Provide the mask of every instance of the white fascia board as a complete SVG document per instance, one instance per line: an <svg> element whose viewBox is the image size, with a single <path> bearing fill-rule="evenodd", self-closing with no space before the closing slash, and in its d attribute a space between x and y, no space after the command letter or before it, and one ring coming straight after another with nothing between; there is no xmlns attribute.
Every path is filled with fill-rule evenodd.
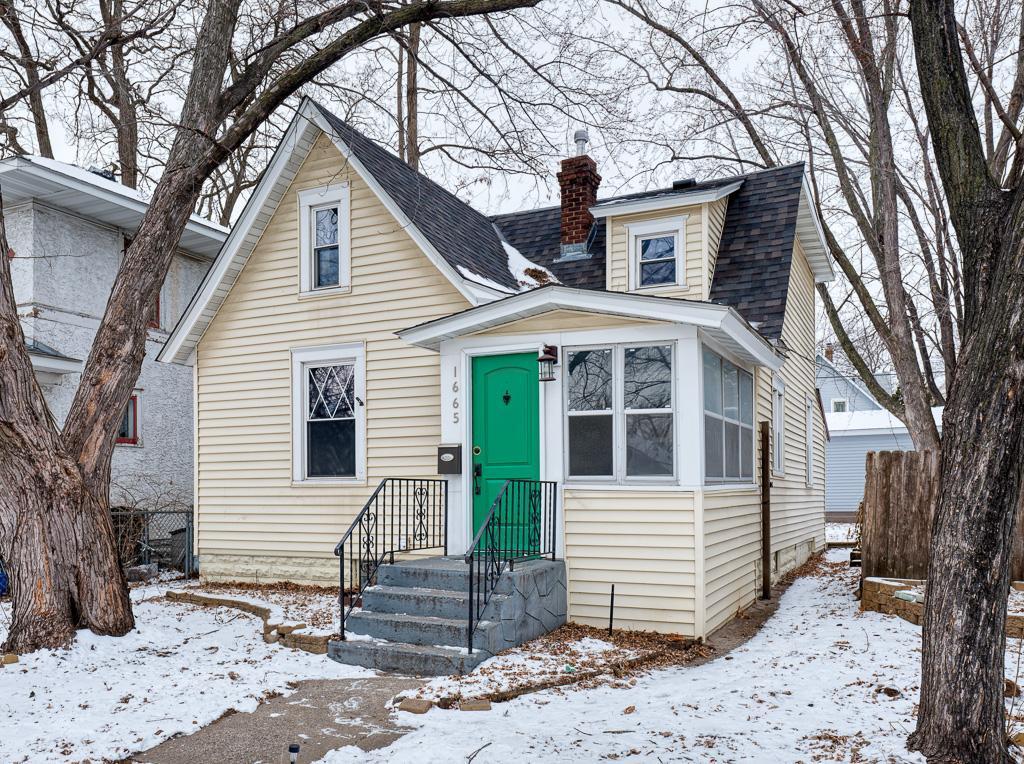
<svg viewBox="0 0 1024 764"><path fill-rule="evenodd" d="M124 190L107 188L105 184L118 185L113 181L108 181L97 175L97 182L77 176L73 171L78 169L82 173L92 172L69 166L65 169L60 162L39 157L28 158L16 157L0 165L0 174L17 172L23 174L28 179L42 180L57 184L71 191L135 213L141 217L145 215L150 203L133 190L123 186ZM193 213L186 224L186 231L200 235L220 245L229 234L229 229Z"/></svg>
<svg viewBox="0 0 1024 764"><path fill-rule="evenodd" d="M83 367L83 362L79 360L67 358L68 359L58 358L43 354L37 354L30 351L29 354L31 363L34 371L39 372L61 375L80 372Z"/></svg>
<svg viewBox="0 0 1024 764"><path fill-rule="evenodd" d="M798 210L797 232L801 239L805 254L811 267L816 283L826 283L835 279L835 274L827 246L822 226L815 207L806 169L802 181L801 198Z"/></svg>
<svg viewBox="0 0 1024 764"><path fill-rule="evenodd" d="M651 198L644 198L632 200L600 202L589 209L594 218L625 215L674 208L684 206L692 206L716 201L729 195L741 187L742 181L717 188L672 194Z"/></svg>
<svg viewBox="0 0 1024 764"><path fill-rule="evenodd" d="M710 303L668 299L625 293L612 293L550 285L401 331L397 333L402 340L425 349L438 350L442 341L554 310L570 310L690 325L726 335L758 363L775 371L781 368L782 360L765 340L759 335L731 308Z"/></svg>
<svg viewBox="0 0 1024 764"><path fill-rule="evenodd" d="M169 363L190 363L194 346L184 347L185 340L195 328L227 274L228 269L239 254L241 245L254 225L254 221L266 204L295 148L309 131L319 129L309 117L312 105L304 102L283 137L262 179L246 204L241 216L229 235L185 312L157 355L157 361Z"/></svg>
<svg viewBox="0 0 1024 764"><path fill-rule="evenodd" d="M361 178L366 183L389 212L409 235L430 261L473 306L488 301L481 296L496 291L479 283L470 285L440 254L355 155L344 141L334 133L329 123L317 109L313 108L312 118L324 133L328 135L336 147Z"/></svg>

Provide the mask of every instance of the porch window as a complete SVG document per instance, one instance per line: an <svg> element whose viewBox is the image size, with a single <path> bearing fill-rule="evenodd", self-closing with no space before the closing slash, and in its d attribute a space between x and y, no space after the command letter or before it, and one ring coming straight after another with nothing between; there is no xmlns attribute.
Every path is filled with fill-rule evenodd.
<svg viewBox="0 0 1024 764"><path fill-rule="evenodd" d="M349 188L347 182L315 189L310 189L299 192L300 231L300 292L304 294L320 293L347 289L350 284L349 231Z"/></svg>
<svg viewBox="0 0 1024 764"><path fill-rule="evenodd" d="M774 472L779 475L784 474L785 462L784 454L785 446L785 387L781 378L776 377L774 390L773 419L774 440L773 463Z"/></svg>
<svg viewBox="0 0 1024 764"><path fill-rule="evenodd" d="M620 346L571 350L566 355L566 402L569 476L617 480L673 477L674 473L674 426L672 356L672 345L636 346Z"/></svg>
<svg viewBox="0 0 1024 764"><path fill-rule="evenodd" d="M363 472L363 390L364 380L362 346L337 346L330 348L293 351L293 378L296 388L293 392L294 416L294 471L296 480L324 481L361 479Z"/></svg>
<svg viewBox="0 0 1024 764"><path fill-rule="evenodd" d="M744 482L753 480L753 379L751 374L706 347L703 352L705 466L706 482Z"/></svg>

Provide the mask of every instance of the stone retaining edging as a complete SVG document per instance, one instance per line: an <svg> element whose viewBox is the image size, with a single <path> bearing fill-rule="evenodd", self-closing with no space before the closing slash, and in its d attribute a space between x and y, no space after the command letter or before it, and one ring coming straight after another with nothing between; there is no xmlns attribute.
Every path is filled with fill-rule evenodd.
<svg viewBox="0 0 1024 764"><path fill-rule="evenodd" d="M168 590L165 595L166 599L177 602L203 606L228 607L260 617L263 622L263 635L264 641L271 644L276 643L292 649L296 649L315 654L326 654L330 635L311 634L304 631L306 627L305 623L290 622L273 622L271 609L252 602L221 596L184 591Z"/></svg>
<svg viewBox="0 0 1024 764"><path fill-rule="evenodd" d="M914 594L911 590L924 585L925 581L917 579L896 579L869 577L862 581L861 611L874 611L886 614L895 615L916 625L922 625L924 618L924 595ZM1007 615L1006 636L1024 640L1024 615ZM1014 581L1012 585L1016 590L1024 589L1024 584Z"/></svg>

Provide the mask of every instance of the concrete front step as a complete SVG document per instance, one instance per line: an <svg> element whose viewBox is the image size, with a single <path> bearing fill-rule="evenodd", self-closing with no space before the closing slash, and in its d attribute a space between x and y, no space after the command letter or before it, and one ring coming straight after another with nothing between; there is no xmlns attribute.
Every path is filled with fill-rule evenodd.
<svg viewBox="0 0 1024 764"><path fill-rule="evenodd" d="M476 648L471 656L463 649L416 645L368 640L351 640L333 641L329 644L328 657L345 664L362 666L378 670L416 676L437 676L467 673L492 655Z"/></svg>
<svg viewBox="0 0 1024 764"><path fill-rule="evenodd" d="M378 613L392 613L454 619L468 619L469 599L468 592L437 589L377 585L366 589L363 595L362 610ZM490 601L498 605L507 595L495 594Z"/></svg>
<svg viewBox="0 0 1024 764"><path fill-rule="evenodd" d="M346 629L356 634L393 642L425 646L447 646L463 649L468 643L468 618L444 618L406 614L373 612L362 610L351 614L346 622ZM474 645L489 647L490 632L500 624L484 621L479 623L474 634Z"/></svg>
<svg viewBox="0 0 1024 764"><path fill-rule="evenodd" d="M469 567L461 557L439 557L419 560L409 560L381 566L378 570L376 583L381 586L390 586L406 588L416 588L468 592L469 582Z"/></svg>

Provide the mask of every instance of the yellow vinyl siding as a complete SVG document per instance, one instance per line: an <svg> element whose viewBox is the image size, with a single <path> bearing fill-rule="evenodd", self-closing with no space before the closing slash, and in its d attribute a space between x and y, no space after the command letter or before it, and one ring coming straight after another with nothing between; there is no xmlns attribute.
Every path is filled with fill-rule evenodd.
<svg viewBox="0 0 1024 764"><path fill-rule="evenodd" d="M608 291L628 291L629 253L628 233L626 228L627 224L687 216L685 232L685 255L686 287L662 287L639 290L643 293L690 299L704 299L707 293L707 277L706 256L704 250L704 233L702 229L702 207L698 205L623 216L610 217L607 222L608 232L607 270L606 277Z"/></svg>
<svg viewBox="0 0 1024 764"><path fill-rule="evenodd" d="M200 344L197 353L197 504L199 548L207 574L220 577L333 581L336 571L333 547L381 478L392 476L430 477L436 470L436 445L440 439L440 379L438 354L408 346L393 335L397 330L467 308L469 304L435 268L325 136L320 136L274 213L271 222ZM292 483L291 349L357 342L366 344L366 481L362 484L335 486ZM344 181L351 183L351 235L352 283L350 292L300 300L297 191Z"/></svg>
<svg viewBox="0 0 1024 764"><path fill-rule="evenodd" d="M499 336L557 331L567 331L652 325L660 322L626 318L612 315L565 310L553 310L540 315L514 321L474 333L474 335L490 335Z"/></svg>
<svg viewBox="0 0 1024 764"><path fill-rule="evenodd" d="M608 622L610 586L616 584L615 623L617 628L651 629L666 633L694 634L696 595L693 493L685 491L601 490L565 488L563 496L565 540L570 620L595 626L606 626Z"/></svg>
<svg viewBox="0 0 1024 764"><path fill-rule="evenodd" d="M706 300L710 293L710 289L713 278L715 265L723 231L729 201L729 197L705 204L705 208L707 212L707 241L708 245L706 290L701 297Z"/></svg>
<svg viewBox="0 0 1024 764"><path fill-rule="evenodd" d="M814 356L815 293L813 276L798 241L794 254L782 337L790 351L780 371L785 384L785 416L784 475L773 474L771 494L773 577L777 577L824 545L824 426L815 395ZM706 620L707 634L728 621L737 611L753 602L760 590L760 487L755 485L749 489L705 490L700 498L703 510ZM772 434L773 380L770 372L759 368L755 376L755 440L758 444L755 469L760 483L760 451L759 422L767 421ZM815 461L811 487L806 484L805 402L810 395L813 403Z"/></svg>

